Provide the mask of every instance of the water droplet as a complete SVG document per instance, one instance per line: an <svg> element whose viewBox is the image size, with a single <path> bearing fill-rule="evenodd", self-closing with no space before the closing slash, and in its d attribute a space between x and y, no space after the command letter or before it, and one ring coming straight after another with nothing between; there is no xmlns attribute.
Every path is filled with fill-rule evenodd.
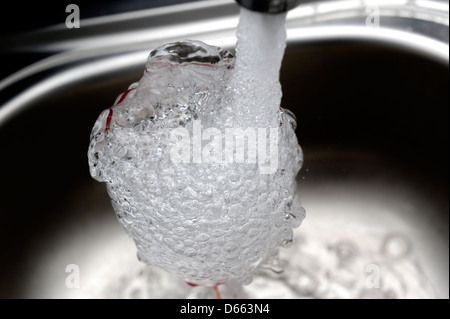
<svg viewBox="0 0 450 319"><path fill-rule="evenodd" d="M195 248L189 247L184 250L184 255L188 257L192 257L196 256L197 252L197 250Z"/></svg>

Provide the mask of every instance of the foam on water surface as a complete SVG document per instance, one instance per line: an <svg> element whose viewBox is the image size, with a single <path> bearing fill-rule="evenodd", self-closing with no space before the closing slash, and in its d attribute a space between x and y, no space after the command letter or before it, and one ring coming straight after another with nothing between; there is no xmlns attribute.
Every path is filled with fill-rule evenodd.
<svg viewBox="0 0 450 319"><path fill-rule="evenodd" d="M285 46L284 15L264 15L241 9L236 61L231 52L196 41L185 41L168 44L151 51L143 77L117 99L115 105L100 115L92 131L88 155L91 175L99 181L105 182L119 221L136 244L140 261L160 267L190 283L205 285L213 285L231 280L249 284L256 268L265 263L275 268L279 246L289 247L293 239L292 229L299 226L304 218L305 212L295 197L295 178L301 166L303 158L295 133L296 120L291 113L280 108L281 94L279 71Z"/></svg>

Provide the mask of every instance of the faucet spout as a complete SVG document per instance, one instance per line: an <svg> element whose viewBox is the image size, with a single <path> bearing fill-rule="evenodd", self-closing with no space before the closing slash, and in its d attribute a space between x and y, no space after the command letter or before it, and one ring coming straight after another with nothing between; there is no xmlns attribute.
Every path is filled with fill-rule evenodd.
<svg viewBox="0 0 450 319"><path fill-rule="evenodd" d="M236 0L240 5L250 10L255 11L274 14L279 13L286 12L291 9L297 6L302 0Z"/></svg>

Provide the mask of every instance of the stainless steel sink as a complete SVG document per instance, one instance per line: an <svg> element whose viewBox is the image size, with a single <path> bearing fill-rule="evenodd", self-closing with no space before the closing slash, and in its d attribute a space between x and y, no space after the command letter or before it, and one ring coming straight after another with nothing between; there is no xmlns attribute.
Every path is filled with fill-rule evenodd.
<svg viewBox="0 0 450 319"><path fill-rule="evenodd" d="M298 192L308 216L296 233L293 247L280 251L286 270L280 275L263 269L249 286L227 285L222 288L226 297L275 298L448 298L448 262L449 258L448 205L449 119L448 104L448 4L438 1L370 1L308 2L288 14L288 45L281 74L284 95L282 105L294 112L298 120L297 134L305 154L305 164L298 178ZM16 38L10 42L9 53L34 52L52 53L49 57L26 68L1 81L0 136L2 173L0 183L0 239L3 244L0 271L0 297L63 298L83 297L156 298L197 298L214 296L212 289L189 286L158 269L146 267L137 261L134 245L127 237L116 220L104 185L90 179L86 156L91 128L102 110L111 106L116 96L141 77L147 54L151 49L163 43L189 38L232 49L235 43L234 33L238 22L238 6L230 0L194 3L87 20L76 35L59 26ZM367 26L368 8L374 4L380 14L380 27Z"/></svg>

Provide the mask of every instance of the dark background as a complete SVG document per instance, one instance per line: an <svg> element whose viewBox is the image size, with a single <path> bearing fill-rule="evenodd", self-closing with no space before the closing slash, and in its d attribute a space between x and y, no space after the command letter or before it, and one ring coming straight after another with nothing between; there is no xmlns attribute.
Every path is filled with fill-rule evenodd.
<svg viewBox="0 0 450 319"><path fill-rule="evenodd" d="M98 0L94 1L82 0L68 0L55 2L26 0L24 1L11 1L0 10L0 81L6 77L27 66L46 57L50 53L34 52L7 52L9 40L17 35L25 33L32 32L51 26L65 23L67 16L71 14L66 12L66 7L70 4L75 4L79 6L81 23L85 19L127 12L198 1L209 1L207 0Z"/></svg>
<svg viewBox="0 0 450 319"><path fill-rule="evenodd" d="M33 1L28 0L24 1L9 1L0 12L0 36L3 35L32 30L48 26L65 22L66 18L69 14L65 12L68 4L77 4L80 8L80 18L83 19L120 13L183 3L198 1L209 1L207 0L112 0L98 0L94 1L84 0L71 0L54 2L44 1Z"/></svg>

